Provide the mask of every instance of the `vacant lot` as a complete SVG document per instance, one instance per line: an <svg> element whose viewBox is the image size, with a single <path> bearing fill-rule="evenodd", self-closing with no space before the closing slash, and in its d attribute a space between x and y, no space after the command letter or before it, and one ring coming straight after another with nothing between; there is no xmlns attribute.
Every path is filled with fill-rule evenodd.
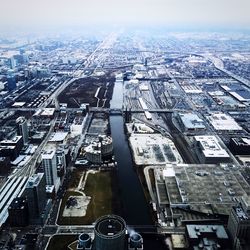
<svg viewBox="0 0 250 250"><path fill-rule="evenodd" d="M68 225L81 225L92 224L98 218L103 215L110 214L113 212L113 204L112 181L112 172L99 172L94 174L90 173L88 176L84 191L86 195L91 197L91 200L88 206L87 212L85 216L81 217L62 217L63 210L65 206L67 199L71 196L82 196L79 192L68 191L65 195L63 199L60 211L58 220L57 224Z"/></svg>
<svg viewBox="0 0 250 250"><path fill-rule="evenodd" d="M106 107L110 107L110 100L112 97L115 78L111 76L107 75L106 76L94 77L90 77L79 79L74 82L69 86L60 94L58 98L59 102L66 103L68 104L68 107L74 108L78 108L81 103L89 103L93 107ZM95 98L98 88L99 90L97 95Z"/></svg>

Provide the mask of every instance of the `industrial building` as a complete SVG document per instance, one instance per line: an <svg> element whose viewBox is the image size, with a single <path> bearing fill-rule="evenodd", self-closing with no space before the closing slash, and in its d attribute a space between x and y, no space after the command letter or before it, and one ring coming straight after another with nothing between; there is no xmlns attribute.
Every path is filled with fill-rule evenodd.
<svg viewBox="0 0 250 250"><path fill-rule="evenodd" d="M178 120L182 130L186 132L189 132L202 131L206 129L206 127L203 120L196 114L192 113L179 113L177 117Z"/></svg>
<svg viewBox="0 0 250 250"><path fill-rule="evenodd" d="M125 247L126 228L126 224L124 220L120 217L115 215L108 215L106 216L100 217L95 223L94 233L95 235L94 243L95 247L95 250L123 250Z"/></svg>
<svg viewBox="0 0 250 250"><path fill-rule="evenodd" d="M230 161L230 156L225 149L223 149L218 140L215 136L207 136L203 135L205 136L194 136L194 143L196 148L197 154L198 157L201 163L205 163L207 164L211 163L228 162Z"/></svg>
<svg viewBox="0 0 250 250"><path fill-rule="evenodd" d="M241 197L240 202L236 205L233 206L229 217L228 224L228 230L230 234L231 238L233 242L234 249L245 250L249 249L250 243L250 197L246 195L245 195Z"/></svg>
<svg viewBox="0 0 250 250"><path fill-rule="evenodd" d="M231 206L236 204L239 199L244 195L249 194L249 185L242 179L237 178L242 175L241 174L238 168L232 164L224 164L217 165L213 164L197 164L192 165L182 164L167 164L164 169L162 166L154 167L155 185L156 193L161 210L165 211L164 217L169 220L173 218L182 222L189 221L215 219L219 215L229 215L231 210ZM171 213L164 210L171 209Z"/></svg>
<svg viewBox="0 0 250 250"><path fill-rule="evenodd" d="M242 129L242 127L230 116L226 114L222 113L212 113L208 116L206 116L207 119L215 130L218 131L224 132L241 131Z"/></svg>
<svg viewBox="0 0 250 250"><path fill-rule="evenodd" d="M135 160L136 165L153 165L171 163L182 163L182 159L172 140L160 134L156 133L151 133L145 132L147 133L132 133L129 139L130 144L133 152L134 162Z"/></svg>

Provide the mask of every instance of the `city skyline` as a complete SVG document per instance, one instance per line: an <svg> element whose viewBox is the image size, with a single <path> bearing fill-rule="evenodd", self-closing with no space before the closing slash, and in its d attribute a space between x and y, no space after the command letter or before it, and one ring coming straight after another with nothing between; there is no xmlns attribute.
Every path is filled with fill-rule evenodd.
<svg viewBox="0 0 250 250"><path fill-rule="evenodd" d="M0 27L6 29L29 28L27 29L79 26L106 25L110 26L125 25L131 26L138 25L160 25L172 27L192 27L196 28L209 27L238 28L248 29L250 22L250 16L247 14L250 7L249 1L245 0L236 1L232 0L222 0L218 1L212 0L190 0L186 1L180 0L139 0L135 1L129 0L108 0L104 1L96 0L88 0L82 1L78 0L70 1L63 0L43 1L35 1L27 0L15 1L13 0L9 1L3 0L1 6Z"/></svg>

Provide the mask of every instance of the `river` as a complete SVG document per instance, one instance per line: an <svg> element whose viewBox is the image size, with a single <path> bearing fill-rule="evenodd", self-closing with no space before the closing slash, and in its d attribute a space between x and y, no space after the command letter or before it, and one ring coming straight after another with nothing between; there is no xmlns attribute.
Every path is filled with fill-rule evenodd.
<svg viewBox="0 0 250 250"><path fill-rule="evenodd" d="M115 158L118 164L118 178L120 194L120 199L121 199L124 211L124 218L129 225L148 225L152 224L152 220L150 216L148 205L143 192L141 184L134 167L131 154L125 132L124 131L124 124L122 115L110 115L110 121L111 133L113 140L114 152ZM122 82L116 82L114 88L113 95L111 103L111 108L122 108L123 96L123 86Z"/></svg>

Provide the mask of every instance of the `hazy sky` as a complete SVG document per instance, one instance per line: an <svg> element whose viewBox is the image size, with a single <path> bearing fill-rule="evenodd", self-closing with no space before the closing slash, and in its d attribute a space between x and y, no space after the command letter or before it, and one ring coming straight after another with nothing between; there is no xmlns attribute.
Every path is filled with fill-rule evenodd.
<svg viewBox="0 0 250 250"><path fill-rule="evenodd" d="M28 24L31 26L64 26L92 24L134 24L138 25L145 24L164 24L172 26L177 25L222 26L250 28L250 0L0 0L0 25L6 28L19 25L24 26Z"/></svg>

